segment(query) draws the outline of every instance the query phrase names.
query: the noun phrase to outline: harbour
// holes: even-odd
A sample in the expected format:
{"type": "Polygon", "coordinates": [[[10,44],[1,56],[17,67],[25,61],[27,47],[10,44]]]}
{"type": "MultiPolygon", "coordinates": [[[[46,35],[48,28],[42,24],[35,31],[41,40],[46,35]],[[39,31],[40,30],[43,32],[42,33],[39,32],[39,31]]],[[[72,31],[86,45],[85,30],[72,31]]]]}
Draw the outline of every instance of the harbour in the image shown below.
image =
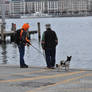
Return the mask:
{"type": "Polygon", "coordinates": [[[0,23],[0,71],[1,69],[0,76],[0,92],[92,92],[92,40],[91,42],[92,36],[92,1],[90,0],[36,0],[1,0],[0,3],[0,18],[1,16],[0,23]],[[46,24],[50,24],[51,25],[51,29],[57,34],[58,40],[58,44],[56,48],[56,58],[55,67],[51,66],[47,68],[45,53],[44,49],[42,49],[41,42],[44,31],[46,31],[46,24]],[[30,45],[26,45],[24,50],[24,47],[21,52],[24,51],[25,55],[24,60],[25,64],[21,65],[20,60],[22,53],[20,55],[20,50],[21,50],[14,41],[14,38],[16,30],[21,29],[23,25],[26,23],[28,29],[30,30],[26,30],[27,34],[27,38],[30,39],[30,45]],[[64,63],[63,61],[69,61],[68,66],[69,64],[69,69],[66,69],[67,63],[64,63]],[[62,69],[61,66],[61,60],[63,64],[62,69]],[[59,69],[56,65],[60,66],[59,69]]]}

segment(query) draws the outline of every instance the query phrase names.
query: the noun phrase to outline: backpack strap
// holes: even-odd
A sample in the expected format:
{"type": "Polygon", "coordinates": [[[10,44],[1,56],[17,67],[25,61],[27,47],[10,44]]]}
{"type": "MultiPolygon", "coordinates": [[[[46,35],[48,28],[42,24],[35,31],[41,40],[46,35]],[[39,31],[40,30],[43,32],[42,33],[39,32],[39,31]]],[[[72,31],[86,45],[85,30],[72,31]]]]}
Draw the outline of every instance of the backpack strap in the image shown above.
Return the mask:
{"type": "Polygon", "coordinates": [[[20,32],[20,39],[22,39],[22,35],[24,30],[21,29],[20,32]]]}

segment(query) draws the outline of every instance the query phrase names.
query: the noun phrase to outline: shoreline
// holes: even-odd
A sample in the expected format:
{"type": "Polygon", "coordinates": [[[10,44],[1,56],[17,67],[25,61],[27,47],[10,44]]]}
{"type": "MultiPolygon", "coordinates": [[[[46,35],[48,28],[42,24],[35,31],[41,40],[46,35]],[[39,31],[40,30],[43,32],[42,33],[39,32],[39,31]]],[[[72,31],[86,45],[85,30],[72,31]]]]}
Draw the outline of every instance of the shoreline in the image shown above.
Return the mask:
{"type": "MultiPolygon", "coordinates": [[[[63,16],[59,16],[47,17],[31,17],[33,18],[29,17],[31,18],[26,18],[14,17],[10,18],[12,17],[6,17],[6,19],[33,19],[46,18],[67,18],[72,17],[70,18],[74,17],[72,18],[76,17],[74,18],[79,17],[92,17],[92,15],[74,15],[76,16],[69,15],[71,16],[65,15],[61,15],[63,16]]],[[[1,18],[0,17],[0,19],[1,19],[1,18]]]]}

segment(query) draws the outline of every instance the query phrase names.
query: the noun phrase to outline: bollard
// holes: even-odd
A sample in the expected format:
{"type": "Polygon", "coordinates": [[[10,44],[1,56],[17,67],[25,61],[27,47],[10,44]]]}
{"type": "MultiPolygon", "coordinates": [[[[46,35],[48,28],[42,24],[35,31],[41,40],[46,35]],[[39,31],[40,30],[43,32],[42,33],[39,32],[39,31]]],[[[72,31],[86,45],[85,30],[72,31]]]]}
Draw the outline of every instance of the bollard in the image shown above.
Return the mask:
{"type": "Polygon", "coordinates": [[[5,30],[4,24],[2,24],[1,27],[1,38],[2,42],[5,42],[4,30],[5,30]]]}
{"type": "MultiPolygon", "coordinates": [[[[29,30],[27,30],[27,36],[29,40],[31,40],[30,33],[29,35],[29,30]]],[[[29,24],[28,22],[27,24],[29,24]]]]}
{"type": "Polygon", "coordinates": [[[30,41],[31,39],[28,29],[27,31],[27,36],[30,41]]]}
{"type": "MultiPolygon", "coordinates": [[[[16,24],[12,23],[12,27],[11,30],[15,32],[16,30],[16,24]]],[[[15,34],[11,35],[11,42],[14,42],[14,35],[15,34]]]]}
{"type": "Polygon", "coordinates": [[[40,26],[40,22],[37,23],[38,27],[38,39],[40,43],[41,37],[40,26]]]}
{"type": "Polygon", "coordinates": [[[16,31],[16,24],[12,23],[12,28],[11,29],[12,31],[16,31]]]}

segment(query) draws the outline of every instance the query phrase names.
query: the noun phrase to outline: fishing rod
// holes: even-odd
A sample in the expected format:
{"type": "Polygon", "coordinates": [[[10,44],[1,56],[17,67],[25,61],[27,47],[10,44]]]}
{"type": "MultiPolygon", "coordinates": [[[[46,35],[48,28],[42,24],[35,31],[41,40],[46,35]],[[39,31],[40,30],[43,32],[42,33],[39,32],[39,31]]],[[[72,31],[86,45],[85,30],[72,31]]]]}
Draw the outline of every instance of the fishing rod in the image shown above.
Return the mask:
{"type": "Polygon", "coordinates": [[[45,56],[41,51],[31,44],[32,47],[36,50],[42,55],[45,57],[45,56]]]}

